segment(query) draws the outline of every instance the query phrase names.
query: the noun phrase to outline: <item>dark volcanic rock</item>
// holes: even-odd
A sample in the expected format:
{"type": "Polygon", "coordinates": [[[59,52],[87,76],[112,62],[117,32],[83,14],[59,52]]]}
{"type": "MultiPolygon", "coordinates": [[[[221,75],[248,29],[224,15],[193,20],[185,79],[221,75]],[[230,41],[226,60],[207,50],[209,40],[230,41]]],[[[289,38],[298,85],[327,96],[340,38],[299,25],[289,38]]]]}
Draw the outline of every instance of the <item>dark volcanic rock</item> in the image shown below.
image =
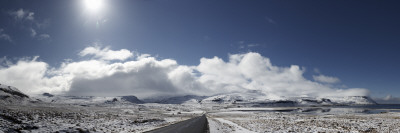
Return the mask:
{"type": "Polygon", "coordinates": [[[49,97],[52,97],[55,96],[49,93],[44,93],[41,95],[49,97]]]}
{"type": "Polygon", "coordinates": [[[132,103],[136,103],[140,104],[144,103],[144,102],[140,100],[135,96],[121,96],[121,100],[122,100],[132,103]]]}

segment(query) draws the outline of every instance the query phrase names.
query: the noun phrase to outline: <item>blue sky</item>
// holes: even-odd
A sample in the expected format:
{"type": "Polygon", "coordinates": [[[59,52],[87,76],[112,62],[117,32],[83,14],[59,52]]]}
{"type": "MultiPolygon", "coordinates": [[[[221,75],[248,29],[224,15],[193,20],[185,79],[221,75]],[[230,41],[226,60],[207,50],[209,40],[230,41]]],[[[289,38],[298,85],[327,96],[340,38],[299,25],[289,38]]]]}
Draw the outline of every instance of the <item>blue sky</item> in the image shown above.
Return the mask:
{"type": "Polygon", "coordinates": [[[47,63],[52,67],[59,67],[65,59],[80,60],[85,57],[77,55],[83,49],[95,44],[109,47],[114,50],[125,49],[153,55],[160,59],[174,59],[181,65],[199,65],[201,57],[210,58],[217,56],[228,62],[228,54],[240,54],[250,52],[255,52],[270,59],[273,65],[280,66],[297,65],[305,69],[304,77],[312,81],[313,75],[324,74],[341,80],[333,86],[353,88],[369,88],[373,97],[383,97],[389,94],[400,98],[400,77],[400,53],[400,31],[399,2],[395,1],[341,0],[329,1],[275,1],[256,0],[252,1],[234,0],[207,1],[187,0],[121,0],[117,1],[105,0],[102,8],[95,12],[88,11],[83,1],[73,0],[58,1],[50,0],[37,1],[13,0],[2,0],[0,4],[0,56],[14,61],[24,57],[40,56],[39,60],[47,63]],[[14,13],[21,10],[24,14],[19,19],[14,13]]]}

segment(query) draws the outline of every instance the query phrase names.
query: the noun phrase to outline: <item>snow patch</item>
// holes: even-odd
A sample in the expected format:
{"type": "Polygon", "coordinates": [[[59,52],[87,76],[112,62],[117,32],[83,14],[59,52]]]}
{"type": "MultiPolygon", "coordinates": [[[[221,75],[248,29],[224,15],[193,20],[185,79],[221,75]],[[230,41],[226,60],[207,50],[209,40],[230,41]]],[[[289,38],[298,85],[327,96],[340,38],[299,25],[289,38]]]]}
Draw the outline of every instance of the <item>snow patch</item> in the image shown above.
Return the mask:
{"type": "MultiPolygon", "coordinates": [[[[232,130],[231,133],[257,133],[252,131],[251,131],[240,126],[235,123],[231,122],[231,121],[220,118],[213,118],[223,124],[227,124],[232,130]]],[[[215,127],[219,127],[214,125],[213,124],[213,128],[215,127]]],[[[212,123],[215,124],[215,122],[212,123]]],[[[216,130],[214,129],[213,129],[214,131],[216,130]]]]}

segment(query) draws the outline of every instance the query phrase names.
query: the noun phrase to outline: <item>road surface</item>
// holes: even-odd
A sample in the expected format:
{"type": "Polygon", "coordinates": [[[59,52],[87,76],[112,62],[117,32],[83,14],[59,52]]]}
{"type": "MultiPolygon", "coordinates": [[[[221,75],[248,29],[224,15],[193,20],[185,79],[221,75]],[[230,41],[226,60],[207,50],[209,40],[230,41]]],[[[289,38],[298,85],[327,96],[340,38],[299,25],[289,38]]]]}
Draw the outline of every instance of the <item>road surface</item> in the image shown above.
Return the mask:
{"type": "Polygon", "coordinates": [[[207,119],[205,115],[203,115],[198,117],[197,117],[187,120],[180,122],[164,127],[149,131],[145,133],[207,133],[209,132],[207,119]]]}

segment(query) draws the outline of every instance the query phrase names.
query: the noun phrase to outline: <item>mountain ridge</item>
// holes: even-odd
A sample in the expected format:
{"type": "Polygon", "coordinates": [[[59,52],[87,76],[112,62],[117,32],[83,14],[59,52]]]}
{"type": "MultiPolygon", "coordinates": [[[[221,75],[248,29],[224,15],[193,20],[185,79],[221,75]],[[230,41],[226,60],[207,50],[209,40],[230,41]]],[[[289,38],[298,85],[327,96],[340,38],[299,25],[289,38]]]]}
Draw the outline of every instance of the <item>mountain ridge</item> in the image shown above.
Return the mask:
{"type": "Polygon", "coordinates": [[[25,94],[15,87],[10,86],[2,84],[0,84],[0,103],[5,104],[24,104],[30,102],[37,102],[29,97],[29,96],[25,94]]]}
{"type": "MultiPolygon", "coordinates": [[[[254,106],[319,106],[342,105],[370,105],[377,104],[374,100],[367,96],[355,96],[333,97],[289,97],[277,100],[272,100],[267,98],[265,94],[258,91],[252,91],[248,92],[240,92],[214,95],[212,96],[208,96],[186,95],[182,96],[147,99],[142,100],[133,95],[110,97],[82,96],[71,96],[53,95],[49,93],[44,93],[38,97],[34,97],[34,99],[38,99],[40,101],[51,103],[63,103],[78,104],[82,103],[91,104],[99,104],[103,103],[107,104],[114,103],[131,103],[138,104],[149,103],[172,104],[244,104],[242,105],[250,104],[254,106]]],[[[32,98],[20,91],[16,88],[11,86],[0,84],[0,99],[2,103],[25,103],[28,101],[33,102],[32,98]]]]}

